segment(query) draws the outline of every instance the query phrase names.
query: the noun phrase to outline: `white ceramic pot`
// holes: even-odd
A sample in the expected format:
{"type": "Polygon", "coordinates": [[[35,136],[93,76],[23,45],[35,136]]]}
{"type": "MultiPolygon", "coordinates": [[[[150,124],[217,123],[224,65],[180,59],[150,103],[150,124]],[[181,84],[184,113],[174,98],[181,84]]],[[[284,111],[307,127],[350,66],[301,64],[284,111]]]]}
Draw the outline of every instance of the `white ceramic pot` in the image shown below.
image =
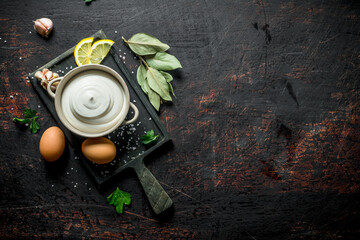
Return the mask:
{"type": "Polygon", "coordinates": [[[47,87],[47,92],[54,100],[57,114],[64,126],[72,132],[80,136],[87,137],[97,137],[106,135],[113,131],[121,125],[131,124],[137,120],[139,112],[136,106],[130,102],[129,92],[125,82],[117,72],[107,66],[95,64],[89,64],[75,68],[62,77],[50,81],[47,87]],[[134,114],[133,118],[129,120],[124,120],[128,112],[130,107],[134,110],[134,114]],[[51,90],[51,84],[60,81],[54,94],[51,90]]]}

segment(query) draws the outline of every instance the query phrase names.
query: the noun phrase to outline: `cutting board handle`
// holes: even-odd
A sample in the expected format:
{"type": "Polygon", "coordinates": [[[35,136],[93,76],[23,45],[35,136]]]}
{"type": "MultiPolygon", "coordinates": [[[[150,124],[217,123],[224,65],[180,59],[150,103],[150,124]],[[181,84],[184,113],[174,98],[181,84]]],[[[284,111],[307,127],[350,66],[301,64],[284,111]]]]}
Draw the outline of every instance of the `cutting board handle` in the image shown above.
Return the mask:
{"type": "Polygon", "coordinates": [[[173,203],[171,199],[162,187],[157,180],[149,170],[144,164],[145,163],[140,163],[134,168],[140,181],[154,212],[157,214],[163,213],[166,209],[170,208],[173,203]]]}

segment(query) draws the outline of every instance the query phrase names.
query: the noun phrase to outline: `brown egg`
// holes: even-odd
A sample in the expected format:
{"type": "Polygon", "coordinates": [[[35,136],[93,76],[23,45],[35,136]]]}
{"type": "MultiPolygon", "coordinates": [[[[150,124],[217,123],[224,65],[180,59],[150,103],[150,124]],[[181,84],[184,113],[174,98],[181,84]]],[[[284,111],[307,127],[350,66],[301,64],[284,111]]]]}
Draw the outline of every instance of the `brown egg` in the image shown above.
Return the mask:
{"type": "Polygon", "coordinates": [[[116,154],[116,148],[113,142],[110,140],[104,137],[99,137],[95,138],[89,138],[85,140],[82,144],[82,151],[86,158],[91,161],[98,164],[106,164],[110,162],[115,158],[116,154]]]}
{"type": "Polygon", "coordinates": [[[64,151],[65,147],[65,137],[62,131],[59,127],[54,126],[49,128],[43,133],[43,134],[40,140],[39,148],[41,156],[47,161],[51,162],[55,161],[60,158],[64,151]]]}

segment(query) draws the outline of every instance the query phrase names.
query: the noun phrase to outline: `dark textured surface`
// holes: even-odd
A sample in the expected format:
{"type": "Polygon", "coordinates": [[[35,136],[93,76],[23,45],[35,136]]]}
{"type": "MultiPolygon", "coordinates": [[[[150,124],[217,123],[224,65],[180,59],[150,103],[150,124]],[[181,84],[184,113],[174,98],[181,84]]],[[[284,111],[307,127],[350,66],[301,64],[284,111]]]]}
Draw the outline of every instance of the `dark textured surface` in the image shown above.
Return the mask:
{"type": "Polygon", "coordinates": [[[82,1],[0,1],[0,122],[1,145],[0,172],[0,239],[57,238],[86,239],[90,238],[113,239],[124,238],[269,239],[359,239],[360,185],[359,131],[360,123],[358,86],[360,81],[360,5],[358,1],[178,1],[174,2],[98,0],[87,5],[82,1]],[[173,147],[148,158],[147,165],[174,202],[174,207],[166,216],[155,217],[134,172],[125,172],[114,187],[102,192],[98,191],[71,148],[67,147],[64,156],[56,165],[44,163],[38,151],[38,144],[43,130],[56,124],[26,79],[26,75],[102,28],[109,38],[114,40],[129,70],[136,72],[137,61],[122,42],[121,37],[130,38],[134,33],[145,32],[153,35],[171,46],[170,53],[177,56],[184,68],[173,72],[173,86],[177,97],[172,104],[162,106],[158,114],[173,139],[173,147]],[[12,116],[20,116],[27,106],[38,110],[41,131],[34,135],[11,122],[12,116]],[[116,187],[131,193],[133,200],[131,206],[125,206],[125,214],[118,216],[113,206],[107,205],[106,196],[116,187]],[[43,39],[32,30],[32,19],[49,16],[54,21],[55,30],[49,39],[43,39]]]}

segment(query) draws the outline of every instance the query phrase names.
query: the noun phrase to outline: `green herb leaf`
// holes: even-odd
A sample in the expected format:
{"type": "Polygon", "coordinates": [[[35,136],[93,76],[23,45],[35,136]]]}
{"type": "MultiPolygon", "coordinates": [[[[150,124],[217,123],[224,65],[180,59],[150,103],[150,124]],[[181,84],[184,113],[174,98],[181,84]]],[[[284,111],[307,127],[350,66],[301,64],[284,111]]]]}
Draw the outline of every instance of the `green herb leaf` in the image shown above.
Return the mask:
{"type": "Polygon", "coordinates": [[[31,120],[29,119],[25,118],[27,119],[13,118],[13,122],[16,123],[24,124],[29,122],[31,120]]]}
{"type": "Polygon", "coordinates": [[[143,33],[138,33],[134,35],[128,40],[123,39],[128,46],[129,46],[132,51],[141,56],[154,54],[158,52],[166,51],[170,48],[168,45],[163,43],[156,38],[150,35],[143,33]]]}
{"type": "Polygon", "coordinates": [[[84,0],[85,3],[89,3],[93,1],[96,1],[94,0],[84,0]]]}
{"type": "Polygon", "coordinates": [[[35,117],[37,112],[36,110],[32,110],[27,108],[27,109],[24,110],[24,117],[27,118],[31,118],[35,117]]]}
{"type": "Polygon", "coordinates": [[[35,134],[40,128],[40,126],[36,121],[37,117],[34,117],[34,119],[33,117],[30,125],[30,130],[33,131],[31,132],[35,134]]]}
{"type": "Polygon", "coordinates": [[[154,132],[155,131],[151,130],[147,132],[146,133],[146,134],[141,137],[141,139],[142,143],[147,145],[148,144],[154,143],[157,139],[159,135],[156,135],[155,137],[154,132]]]}
{"type": "Polygon", "coordinates": [[[146,61],[150,67],[152,67],[158,70],[173,70],[178,68],[182,68],[182,66],[176,57],[170,54],[163,52],[157,52],[156,54],[150,57],[146,58],[146,61]]]}
{"type": "Polygon", "coordinates": [[[159,111],[161,100],[160,96],[155,92],[154,92],[151,88],[149,92],[148,90],[148,97],[150,102],[157,111],[159,111]]]}
{"type": "Polygon", "coordinates": [[[144,85],[145,85],[146,79],[146,68],[141,64],[137,70],[137,79],[138,83],[141,87],[144,92],[147,93],[148,93],[148,92],[144,85]]]}
{"type": "Polygon", "coordinates": [[[32,133],[36,133],[40,129],[40,125],[36,122],[36,119],[39,117],[35,115],[37,114],[36,110],[32,110],[27,108],[27,109],[24,110],[24,114],[23,114],[25,118],[23,119],[17,118],[13,118],[13,122],[15,123],[24,124],[31,122],[30,125],[30,129],[32,133]]]}
{"type": "Polygon", "coordinates": [[[157,70],[151,67],[149,67],[147,73],[147,77],[148,83],[151,89],[155,91],[158,95],[159,94],[162,99],[168,101],[172,101],[172,99],[169,93],[169,87],[167,82],[163,75],[157,70]]]}
{"type": "Polygon", "coordinates": [[[162,71],[159,72],[164,76],[164,77],[167,82],[170,83],[173,79],[172,75],[166,72],[162,71]]]}
{"type": "Polygon", "coordinates": [[[123,191],[118,188],[116,188],[116,190],[107,197],[107,200],[110,205],[114,205],[117,213],[122,214],[123,212],[123,205],[130,205],[131,203],[131,195],[128,193],[123,191]]]}
{"type": "Polygon", "coordinates": [[[176,97],[172,86],[170,82],[168,82],[169,90],[170,88],[170,93],[172,93],[174,97],[176,97]]]}

